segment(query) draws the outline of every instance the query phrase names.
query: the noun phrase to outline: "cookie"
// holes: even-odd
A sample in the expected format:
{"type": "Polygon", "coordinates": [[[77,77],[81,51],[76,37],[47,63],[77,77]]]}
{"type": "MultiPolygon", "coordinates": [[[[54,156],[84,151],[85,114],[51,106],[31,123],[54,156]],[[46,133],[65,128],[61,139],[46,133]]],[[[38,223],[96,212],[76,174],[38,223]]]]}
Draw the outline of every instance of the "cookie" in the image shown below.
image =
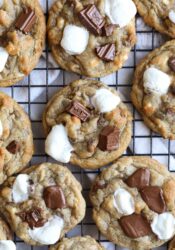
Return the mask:
{"type": "Polygon", "coordinates": [[[83,218],[85,214],[85,202],[81,193],[82,188],[80,184],[68,169],[63,166],[51,163],[45,163],[31,167],[21,173],[16,177],[10,177],[4,184],[0,191],[0,198],[1,206],[0,210],[10,224],[12,229],[18,237],[28,244],[33,245],[49,245],[54,244],[70,230],[76,226],[83,218]]]}
{"type": "Polygon", "coordinates": [[[139,13],[145,22],[147,24],[152,27],[158,31],[167,35],[173,38],[175,38],[175,11],[174,0],[163,1],[155,0],[132,0],[136,3],[137,9],[139,13]]]}
{"type": "Polygon", "coordinates": [[[16,247],[13,241],[12,242],[13,237],[12,233],[9,227],[5,221],[0,217],[0,250],[16,250],[16,247]]]}
{"type": "Polygon", "coordinates": [[[175,139],[175,99],[175,59],[174,55],[175,49],[175,41],[173,40],[166,43],[161,47],[148,54],[138,65],[136,69],[134,77],[132,90],[131,95],[132,101],[137,110],[141,113],[146,124],[154,131],[161,134],[164,138],[175,139]]]}
{"type": "Polygon", "coordinates": [[[51,246],[49,250],[89,250],[87,249],[96,250],[105,250],[105,248],[103,247],[98,243],[92,237],[88,236],[81,237],[79,236],[80,237],[69,238],[65,238],[55,246],[51,246]]]}
{"type": "Polygon", "coordinates": [[[45,40],[45,18],[38,0],[20,0],[16,1],[6,0],[1,0],[0,3],[0,63],[0,86],[3,87],[12,85],[17,82],[21,80],[31,72],[33,68],[37,65],[38,61],[43,49],[45,40]]]}
{"type": "Polygon", "coordinates": [[[132,117],[126,106],[122,102],[116,90],[112,89],[98,81],[85,79],[86,80],[81,79],[71,83],[70,85],[62,89],[54,95],[47,105],[43,117],[43,123],[47,136],[45,144],[45,149],[46,153],[56,160],[65,163],[70,162],[83,168],[95,169],[101,167],[118,158],[126,149],[131,139],[132,127],[132,117]]]}
{"type": "Polygon", "coordinates": [[[12,175],[22,170],[27,164],[30,160],[32,156],[33,152],[33,139],[31,127],[31,124],[27,115],[20,105],[14,100],[10,97],[2,92],[0,92],[0,151],[0,185],[7,177],[12,175]]]}
{"type": "Polygon", "coordinates": [[[136,8],[132,0],[117,0],[113,1],[109,0],[99,0],[101,1],[93,0],[84,1],[76,0],[57,0],[50,9],[48,23],[48,38],[53,55],[56,61],[63,69],[87,76],[92,77],[98,77],[107,75],[116,71],[121,68],[125,61],[127,60],[129,52],[134,45],[136,41],[135,20],[136,8]]]}
{"type": "Polygon", "coordinates": [[[175,248],[175,238],[173,238],[170,242],[168,246],[168,250],[174,250],[175,248]]]}
{"type": "Polygon", "coordinates": [[[138,156],[136,157],[125,157],[120,159],[110,167],[102,171],[102,172],[96,179],[90,191],[90,198],[93,205],[93,218],[100,231],[107,239],[120,246],[135,250],[150,249],[160,246],[173,237],[175,233],[175,207],[174,203],[175,197],[175,179],[173,175],[169,173],[167,169],[157,161],[147,157],[138,156]]]}

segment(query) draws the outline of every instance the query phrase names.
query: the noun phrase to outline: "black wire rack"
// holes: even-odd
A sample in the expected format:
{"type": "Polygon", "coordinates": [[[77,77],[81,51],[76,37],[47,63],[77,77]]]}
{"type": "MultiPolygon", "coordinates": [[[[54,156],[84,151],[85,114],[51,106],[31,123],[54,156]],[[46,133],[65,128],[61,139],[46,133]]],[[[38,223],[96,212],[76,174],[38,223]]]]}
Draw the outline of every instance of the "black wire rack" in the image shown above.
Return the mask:
{"type": "MultiPolygon", "coordinates": [[[[170,159],[173,155],[171,147],[171,142],[168,140],[163,140],[167,147],[167,152],[153,152],[156,147],[157,140],[162,138],[159,135],[155,134],[148,129],[143,133],[139,133],[139,125],[143,121],[134,108],[130,100],[130,93],[133,73],[138,61],[155,48],[162,44],[167,39],[142,23],[142,19],[138,15],[136,19],[137,35],[137,43],[130,53],[129,59],[125,64],[122,69],[108,77],[101,78],[100,80],[124,94],[125,99],[124,101],[132,111],[134,119],[133,124],[132,147],[128,148],[124,155],[137,155],[135,149],[140,140],[145,140],[147,143],[147,149],[141,154],[144,155],[150,156],[162,162],[167,166],[169,170],[173,172],[173,168],[170,165],[170,159]]],[[[18,103],[22,105],[29,115],[32,123],[35,147],[35,153],[31,162],[31,165],[47,161],[54,161],[46,156],[44,150],[44,143],[45,139],[41,119],[44,108],[51,96],[60,88],[64,86],[73,80],[82,77],[64,71],[57,67],[50,66],[49,61],[49,57],[51,52],[47,45],[46,46],[43,52],[45,55],[46,61],[46,65],[43,67],[37,66],[32,73],[33,75],[37,71],[41,73],[43,78],[42,82],[31,83],[31,74],[23,81],[11,87],[0,89],[12,96],[18,103]],[[60,72],[59,76],[56,81],[52,84],[49,83],[49,74],[52,70],[60,72]],[[40,95],[34,99],[32,94],[39,90],[40,90],[40,95]],[[21,94],[21,90],[25,95],[21,94]]],[[[83,194],[86,200],[87,206],[86,214],[85,218],[76,228],[69,232],[67,236],[71,237],[77,235],[90,235],[103,244],[107,250],[113,250],[122,249],[119,247],[114,245],[106,240],[98,231],[92,219],[92,208],[88,196],[91,183],[90,179],[95,177],[100,171],[85,170],[69,165],[68,167],[81,183],[83,187],[83,194]]],[[[47,250],[48,246],[42,247],[33,247],[27,245],[21,240],[14,235],[14,240],[17,246],[17,250],[47,250]]],[[[46,11],[45,15],[47,20],[48,14],[49,4],[47,0],[45,7],[46,11]]]]}

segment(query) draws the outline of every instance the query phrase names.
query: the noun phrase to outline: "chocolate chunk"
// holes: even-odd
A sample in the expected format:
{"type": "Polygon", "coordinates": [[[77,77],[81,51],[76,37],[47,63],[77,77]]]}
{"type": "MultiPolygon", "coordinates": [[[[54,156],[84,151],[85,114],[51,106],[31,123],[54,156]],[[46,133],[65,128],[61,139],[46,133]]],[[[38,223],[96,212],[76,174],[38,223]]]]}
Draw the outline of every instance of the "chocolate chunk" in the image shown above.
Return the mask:
{"type": "Polygon", "coordinates": [[[103,128],[99,136],[99,140],[98,147],[103,151],[109,150],[107,151],[109,151],[117,149],[119,146],[119,131],[117,127],[113,126],[107,126],[103,128]]]}
{"type": "Polygon", "coordinates": [[[74,101],[67,107],[67,111],[71,114],[77,117],[83,121],[85,121],[89,118],[90,114],[86,108],[80,103],[78,101],[74,101]]]}
{"type": "Polygon", "coordinates": [[[9,144],[6,148],[11,154],[15,154],[20,150],[20,146],[18,142],[14,140],[15,141],[13,141],[10,143],[9,144]]]}
{"type": "Polygon", "coordinates": [[[102,31],[102,27],[103,27],[105,22],[102,16],[94,4],[91,4],[89,5],[79,13],[79,18],[81,22],[89,31],[95,35],[101,35],[102,31]]]}
{"type": "Polygon", "coordinates": [[[144,187],[149,185],[150,181],[150,173],[149,169],[143,168],[141,168],[136,171],[130,176],[125,180],[126,184],[131,187],[135,187],[139,189],[140,189],[144,187]]]}
{"type": "Polygon", "coordinates": [[[115,44],[106,44],[106,45],[98,47],[96,49],[97,56],[101,59],[108,62],[110,61],[114,61],[115,57],[115,44]]]}
{"type": "Polygon", "coordinates": [[[175,57],[170,57],[168,61],[168,66],[169,66],[171,70],[175,72],[175,57]]]}
{"type": "Polygon", "coordinates": [[[30,32],[36,20],[36,16],[34,11],[31,8],[27,7],[29,8],[25,8],[21,14],[19,16],[16,21],[15,26],[15,27],[21,31],[26,34],[30,32]]]}
{"type": "Polygon", "coordinates": [[[139,214],[131,214],[133,215],[125,216],[119,219],[119,223],[124,232],[128,237],[133,238],[137,238],[149,235],[151,232],[151,228],[149,223],[145,217],[139,214]]]}
{"type": "Polygon", "coordinates": [[[43,194],[44,200],[46,204],[47,207],[52,209],[54,210],[59,208],[61,209],[66,207],[66,202],[64,194],[62,190],[59,186],[55,185],[54,186],[50,186],[45,188],[43,194]]]}
{"type": "Polygon", "coordinates": [[[103,36],[107,36],[108,37],[112,35],[114,31],[115,25],[111,24],[103,26],[102,30],[102,34],[103,36]]]}
{"type": "Polygon", "coordinates": [[[141,193],[142,198],[151,210],[152,210],[158,213],[162,213],[166,211],[166,206],[165,201],[163,196],[163,192],[161,188],[157,186],[147,186],[149,187],[144,187],[144,188],[140,190],[140,195],[141,193]]]}
{"type": "Polygon", "coordinates": [[[41,213],[41,208],[35,208],[37,207],[31,209],[31,210],[18,213],[17,214],[21,219],[23,222],[27,222],[30,228],[33,229],[35,227],[42,227],[45,223],[46,221],[42,218],[41,213]]]}

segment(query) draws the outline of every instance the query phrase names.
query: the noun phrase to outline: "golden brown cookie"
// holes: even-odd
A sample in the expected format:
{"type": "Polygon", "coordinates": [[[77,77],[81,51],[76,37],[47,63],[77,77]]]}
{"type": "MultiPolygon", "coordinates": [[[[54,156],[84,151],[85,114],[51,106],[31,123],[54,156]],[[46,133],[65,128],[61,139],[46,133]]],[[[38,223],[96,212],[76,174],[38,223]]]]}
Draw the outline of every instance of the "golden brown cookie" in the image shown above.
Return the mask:
{"type": "Polygon", "coordinates": [[[175,38],[175,11],[174,0],[161,0],[163,1],[155,0],[133,0],[135,3],[137,7],[139,13],[145,22],[145,23],[154,28],[158,31],[167,35],[173,38],[175,38]]]}
{"type": "Polygon", "coordinates": [[[95,169],[103,166],[117,159],[126,149],[131,139],[132,127],[132,116],[125,104],[123,104],[116,90],[109,87],[98,81],[84,79],[86,80],[78,80],[72,83],[55,94],[47,104],[43,117],[43,123],[45,131],[47,135],[45,146],[46,153],[48,154],[56,160],[65,163],[70,162],[83,168],[95,169]]]}
{"type": "Polygon", "coordinates": [[[5,250],[16,250],[16,247],[13,241],[12,242],[13,237],[12,233],[9,227],[6,222],[1,218],[3,217],[0,217],[0,249],[5,250]]]}
{"type": "Polygon", "coordinates": [[[49,245],[54,244],[70,230],[76,226],[83,218],[85,214],[85,202],[81,193],[82,188],[80,184],[68,169],[63,166],[51,163],[44,163],[39,165],[28,168],[27,170],[21,173],[16,177],[11,177],[6,181],[0,191],[1,212],[10,224],[12,229],[16,234],[20,238],[30,245],[49,245]]]}
{"type": "Polygon", "coordinates": [[[175,40],[171,40],[159,48],[156,49],[147,55],[138,65],[136,69],[134,77],[132,90],[131,95],[132,101],[137,110],[141,113],[146,124],[154,131],[161,134],[164,138],[175,139],[175,99],[175,59],[174,55],[175,51],[175,40]]]}
{"type": "Polygon", "coordinates": [[[175,179],[173,175],[169,173],[165,167],[155,160],[148,157],[136,156],[138,157],[125,157],[120,159],[111,166],[104,170],[102,172],[96,179],[92,186],[90,194],[90,198],[93,205],[93,218],[100,231],[107,239],[120,246],[132,249],[151,249],[162,245],[173,237],[175,230],[175,179]]]}
{"type": "Polygon", "coordinates": [[[48,36],[51,49],[54,57],[58,64],[65,70],[92,77],[98,77],[106,75],[116,71],[123,65],[126,60],[131,49],[136,42],[135,23],[134,17],[136,13],[136,8],[132,0],[128,0],[124,1],[120,0],[115,1],[103,0],[98,1],[96,0],[91,1],[69,0],[64,1],[62,0],[57,0],[50,9],[48,24],[48,36]]]}
{"type": "Polygon", "coordinates": [[[14,100],[3,92],[0,92],[0,184],[2,184],[5,179],[10,176],[22,170],[27,164],[30,160],[32,156],[34,148],[33,143],[33,137],[32,133],[31,124],[29,118],[21,106],[14,100]]]}
{"type": "Polygon", "coordinates": [[[67,238],[65,238],[60,242],[56,245],[55,246],[51,246],[49,250],[105,250],[105,248],[103,247],[98,243],[93,238],[89,236],[85,236],[81,237],[77,236],[79,237],[67,238]]]}
{"type": "Polygon", "coordinates": [[[38,61],[43,49],[45,41],[45,20],[44,15],[38,0],[19,0],[17,1],[5,0],[1,1],[0,8],[0,59],[1,57],[0,66],[0,86],[4,87],[12,85],[22,79],[31,72],[38,62],[38,61]]]}

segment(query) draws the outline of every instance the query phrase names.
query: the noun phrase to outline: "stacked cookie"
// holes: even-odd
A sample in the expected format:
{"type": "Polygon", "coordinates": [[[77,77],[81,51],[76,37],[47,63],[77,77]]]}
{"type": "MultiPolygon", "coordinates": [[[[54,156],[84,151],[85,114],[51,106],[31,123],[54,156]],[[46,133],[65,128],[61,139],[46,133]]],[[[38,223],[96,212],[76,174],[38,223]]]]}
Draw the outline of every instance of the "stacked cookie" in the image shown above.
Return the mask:
{"type": "MultiPolygon", "coordinates": [[[[164,166],[148,157],[139,156],[118,158],[126,151],[132,137],[132,116],[126,105],[122,102],[120,94],[97,80],[81,79],[71,83],[64,88],[55,93],[48,103],[43,114],[43,124],[46,136],[45,145],[45,153],[60,163],[70,163],[85,169],[97,169],[113,162],[112,166],[105,169],[97,176],[90,190],[90,197],[93,207],[93,218],[100,232],[110,241],[120,246],[140,250],[149,249],[163,245],[175,235],[175,178],[164,166]]],[[[4,93],[0,93],[0,169],[0,204],[1,217],[0,222],[0,250],[15,250],[16,247],[12,240],[12,235],[9,224],[13,232],[26,243],[33,246],[51,245],[50,250],[101,250],[105,248],[89,236],[64,238],[69,231],[82,221],[85,215],[86,204],[82,194],[82,188],[80,184],[66,166],[53,163],[43,163],[27,168],[26,167],[32,157],[34,147],[30,121],[23,109],[11,98],[4,93]]],[[[100,77],[115,72],[122,67],[136,41],[135,22],[136,8],[147,23],[159,31],[175,38],[175,13],[173,1],[124,0],[96,0],[92,1],[68,0],[57,0],[50,9],[48,21],[48,39],[55,60],[63,69],[90,77],[100,77]]],[[[28,75],[37,64],[43,48],[45,39],[45,25],[44,16],[38,1],[18,0],[1,0],[0,5],[0,86],[10,86],[28,75]]],[[[174,97],[175,93],[174,79],[175,69],[175,60],[174,53],[175,41],[173,40],[147,55],[137,67],[134,78],[131,96],[134,105],[143,116],[145,122],[152,130],[161,134],[164,138],[175,139],[174,115],[175,111],[174,97]]],[[[173,239],[168,248],[173,250],[174,244],[173,239]]]]}

